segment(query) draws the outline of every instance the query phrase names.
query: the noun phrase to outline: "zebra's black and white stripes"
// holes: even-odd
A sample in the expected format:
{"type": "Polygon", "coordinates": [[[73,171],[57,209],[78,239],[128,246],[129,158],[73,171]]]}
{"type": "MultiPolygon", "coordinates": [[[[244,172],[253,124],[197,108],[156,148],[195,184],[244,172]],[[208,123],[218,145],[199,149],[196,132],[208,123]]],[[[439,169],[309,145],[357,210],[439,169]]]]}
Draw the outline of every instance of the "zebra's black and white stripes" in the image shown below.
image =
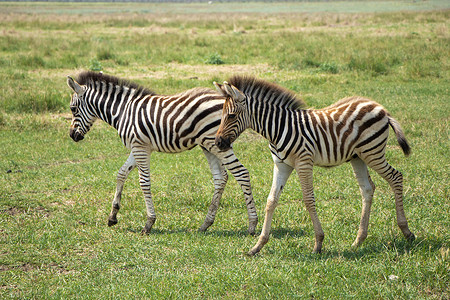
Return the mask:
{"type": "Polygon", "coordinates": [[[150,154],[154,151],[169,153],[176,153],[191,149],[197,145],[200,145],[208,161],[213,176],[215,190],[207,216],[200,230],[204,231],[213,223],[227,179],[227,169],[231,172],[241,186],[244,193],[249,220],[249,233],[253,234],[257,223],[257,217],[248,172],[236,157],[231,149],[219,150],[214,143],[214,136],[218,129],[224,100],[223,96],[212,90],[203,88],[192,89],[176,95],[167,96],[159,95],[143,87],[115,77],[93,72],[81,72],[76,81],[69,77],[67,83],[74,92],[70,106],[73,116],[70,132],[71,138],[76,142],[82,140],[96,119],[101,119],[117,129],[124,145],[131,150],[130,156],[120,169],[117,178],[117,186],[108,225],[113,225],[117,223],[117,213],[119,209],[123,185],[130,171],[137,166],[139,170],[140,183],[144,194],[147,212],[147,221],[143,232],[149,233],[156,218],[150,188],[150,154]]]}
{"type": "Polygon", "coordinates": [[[313,165],[328,167],[334,166],[350,161],[359,184],[363,199],[361,221],[357,237],[353,245],[358,246],[366,239],[371,204],[375,187],[368,173],[367,166],[373,169],[389,183],[395,194],[397,223],[406,238],[414,239],[413,233],[409,230],[403,207],[402,174],[387,163],[385,156],[385,151],[390,125],[393,129],[399,143],[406,155],[411,151],[398,122],[381,106],[376,102],[360,97],[354,97],[343,99],[325,109],[311,110],[302,109],[305,104],[291,92],[279,86],[251,77],[235,76],[223,85],[215,84],[217,88],[227,99],[224,105],[221,125],[216,136],[216,143],[220,149],[227,149],[245,129],[251,128],[269,140],[272,154],[275,164],[272,188],[267,201],[265,221],[259,241],[250,252],[253,256],[268,242],[272,217],[282,189],[294,168],[299,176],[302,187],[304,201],[313,223],[315,232],[315,252],[321,251],[324,234],[316,212],[312,180],[313,165]]]}

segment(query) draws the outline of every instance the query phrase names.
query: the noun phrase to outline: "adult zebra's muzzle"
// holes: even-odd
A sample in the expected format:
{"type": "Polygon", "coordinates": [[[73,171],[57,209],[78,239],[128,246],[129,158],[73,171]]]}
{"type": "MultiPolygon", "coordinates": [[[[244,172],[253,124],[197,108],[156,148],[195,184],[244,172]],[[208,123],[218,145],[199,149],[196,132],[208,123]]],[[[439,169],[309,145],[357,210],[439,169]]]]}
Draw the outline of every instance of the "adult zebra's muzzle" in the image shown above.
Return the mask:
{"type": "Polygon", "coordinates": [[[216,135],[215,140],[215,144],[220,150],[224,150],[230,148],[231,143],[229,138],[224,138],[218,135],[216,135]]]}
{"type": "Polygon", "coordinates": [[[72,139],[76,142],[83,140],[84,138],[83,134],[81,134],[78,130],[74,128],[70,128],[70,132],[69,134],[72,139]]]}

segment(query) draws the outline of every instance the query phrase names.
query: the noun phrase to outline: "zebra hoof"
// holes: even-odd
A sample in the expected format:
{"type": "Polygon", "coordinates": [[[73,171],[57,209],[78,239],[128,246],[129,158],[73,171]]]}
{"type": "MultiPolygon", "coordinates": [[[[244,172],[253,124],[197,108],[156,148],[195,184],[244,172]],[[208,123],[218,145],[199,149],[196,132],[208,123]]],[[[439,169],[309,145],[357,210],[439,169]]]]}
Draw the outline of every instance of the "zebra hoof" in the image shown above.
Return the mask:
{"type": "Polygon", "coordinates": [[[203,226],[201,226],[198,230],[198,232],[202,232],[202,233],[206,232],[207,228],[206,226],[206,228],[203,226]]]}
{"type": "Polygon", "coordinates": [[[213,221],[205,221],[201,226],[198,231],[201,232],[206,232],[206,231],[213,223],[213,221]]]}
{"type": "Polygon", "coordinates": [[[110,227],[116,225],[118,222],[118,220],[116,219],[108,219],[108,226],[110,227]]]}
{"type": "Polygon", "coordinates": [[[409,236],[406,238],[408,242],[411,242],[415,240],[416,239],[415,235],[411,232],[409,236]]]}
{"type": "Polygon", "coordinates": [[[319,249],[315,249],[313,250],[313,254],[321,254],[322,253],[322,249],[321,248],[319,249]]]}
{"type": "Polygon", "coordinates": [[[247,256],[252,257],[256,255],[259,251],[260,250],[256,250],[252,249],[251,250],[247,252],[247,256]]]}
{"type": "Polygon", "coordinates": [[[154,218],[149,217],[146,222],[145,226],[141,232],[142,235],[146,235],[149,234],[152,228],[152,227],[156,220],[156,218],[152,217],[154,218]]]}
{"type": "Polygon", "coordinates": [[[251,221],[249,225],[248,231],[247,231],[249,235],[254,236],[255,234],[256,228],[258,221],[258,220],[254,221],[251,221]]]}
{"type": "Polygon", "coordinates": [[[143,230],[142,228],[141,235],[149,235],[151,231],[151,228],[147,229],[148,228],[144,228],[143,230]]]}

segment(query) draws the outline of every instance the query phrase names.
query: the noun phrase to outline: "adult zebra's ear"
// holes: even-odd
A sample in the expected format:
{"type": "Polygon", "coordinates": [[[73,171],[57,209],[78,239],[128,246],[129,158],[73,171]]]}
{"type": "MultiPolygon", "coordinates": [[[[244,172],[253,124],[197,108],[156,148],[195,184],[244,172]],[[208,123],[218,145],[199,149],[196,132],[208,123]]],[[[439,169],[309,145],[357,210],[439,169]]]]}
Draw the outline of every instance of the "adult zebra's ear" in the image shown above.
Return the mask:
{"type": "Polygon", "coordinates": [[[245,103],[245,99],[246,99],[245,95],[238,89],[234,86],[225,81],[224,80],[223,88],[229,96],[233,98],[236,102],[241,103],[245,103]]]}
{"type": "Polygon", "coordinates": [[[80,95],[84,93],[85,89],[72,78],[69,76],[67,76],[67,83],[70,88],[76,93],[79,95],[80,95]]]}

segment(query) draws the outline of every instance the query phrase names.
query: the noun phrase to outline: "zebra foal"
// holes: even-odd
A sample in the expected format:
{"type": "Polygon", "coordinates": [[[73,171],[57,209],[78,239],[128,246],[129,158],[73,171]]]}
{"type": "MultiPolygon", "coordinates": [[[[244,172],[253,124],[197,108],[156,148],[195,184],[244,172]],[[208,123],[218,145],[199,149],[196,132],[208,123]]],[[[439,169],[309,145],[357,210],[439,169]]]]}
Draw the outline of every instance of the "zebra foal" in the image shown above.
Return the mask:
{"type": "Polygon", "coordinates": [[[70,137],[76,142],[82,140],[96,119],[101,119],[116,129],[123,143],[131,152],[127,160],[118,172],[116,190],[108,223],[109,227],[116,224],[124,182],[131,171],[138,166],[140,185],[143,192],[146,206],[147,218],[143,233],[149,233],[156,219],[150,187],[150,156],[153,151],[168,153],[177,153],[189,150],[199,145],[207,159],[213,176],[215,190],[204,222],[199,230],[204,231],[213,224],[220,200],[228,178],[226,168],[230,171],[240,185],[244,193],[249,220],[248,233],[254,234],[257,218],[248,171],[238,160],[231,149],[219,150],[214,143],[214,137],[220,123],[221,113],[225,98],[212,89],[196,88],[171,96],[158,95],[148,89],[116,77],[92,72],[83,72],[78,75],[77,80],[67,77],[67,84],[73,91],[70,107],[73,116],[70,128],[70,137]]]}
{"type": "Polygon", "coordinates": [[[223,110],[221,125],[216,135],[216,145],[223,150],[228,148],[245,129],[250,128],[256,131],[270,141],[270,148],[274,162],[273,181],[271,190],[267,200],[265,219],[261,235],[256,245],[248,253],[253,255],[261,250],[269,238],[272,217],[283,187],[294,168],[299,176],[303,194],[303,200],[313,223],[315,234],[314,252],[321,252],[324,233],[316,212],[313,188],[313,166],[331,167],[347,162],[351,162],[363,198],[360,224],[354,247],[359,246],[367,236],[370,212],[375,186],[369,175],[367,165],[374,170],[389,183],[395,195],[397,223],[405,237],[410,241],[415,238],[413,233],[409,230],[403,207],[403,197],[402,174],[387,163],[385,156],[385,150],[389,132],[389,126],[393,128],[399,143],[406,156],[410,153],[410,148],[398,122],[379,104],[364,98],[357,97],[345,98],[326,108],[315,110],[303,110],[304,103],[291,92],[277,85],[250,77],[235,76],[222,85],[214,83],[226,99],[223,110]]]}

